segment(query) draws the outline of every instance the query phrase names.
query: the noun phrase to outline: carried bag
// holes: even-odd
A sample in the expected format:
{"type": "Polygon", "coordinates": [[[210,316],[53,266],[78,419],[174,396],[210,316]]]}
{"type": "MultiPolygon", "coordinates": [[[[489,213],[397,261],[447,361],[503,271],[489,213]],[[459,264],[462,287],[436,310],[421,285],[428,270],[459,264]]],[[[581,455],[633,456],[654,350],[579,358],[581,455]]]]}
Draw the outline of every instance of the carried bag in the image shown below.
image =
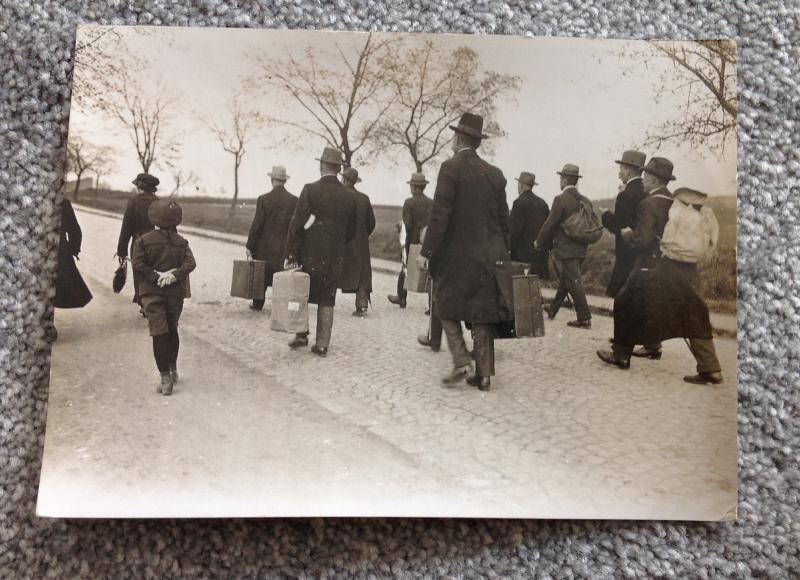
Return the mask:
{"type": "Polygon", "coordinates": [[[675,199],[669,211],[669,217],[664,229],[660,244],[661,253],[668,258],[680,262],[695,263],[708,259],[714,255],[718,243],[719,231],[719,226],[713,211],[705,205],[698,208],[683,202],[679,199],[675,199]]]}
{"type": "Polygon", "coordinates": [[[124,258],[119,258],[119,265],[114,274],[112,284],[112,288],[115,293],[120,293],[124,287],[126,283],[127,277],[127,260],[124,258]]]}
{"type": "Polygon", "coordinates": [[[309,332],[308,314],[308,304],[310,289],[310,275],[304,272],[294,269],[275,273],[273,277],[272,294],[271,329],[291,333],[309,332]]]}
{"type": "Polygon", "coordinates": [[[410,244],[407,260],[406,275],[404,285],[405,290],[412,292],[417,292],[421,293],[426,291],[426,283],[428,276],[428,271],[419,267],[417,263],[417,259],[420,255],[422,244],[410,244]]]}
{"type": "Polygon", "coordinates": [[[265,294],[266,262],[258,260],[235,260],[233,266],[233,272],[230,296],[237,297],[251,300],[263,298],[265,294]]]}
{"type": "Polygon", "coordinates": [[[592,204],[589,200],[575,195],[579,205],[578,210],[563,221],[561,227],[566,236],[573,241],[582,244],[591,244],[596,242],[602,237],[603,227],[601,220],[594,211],[592,204]]]}

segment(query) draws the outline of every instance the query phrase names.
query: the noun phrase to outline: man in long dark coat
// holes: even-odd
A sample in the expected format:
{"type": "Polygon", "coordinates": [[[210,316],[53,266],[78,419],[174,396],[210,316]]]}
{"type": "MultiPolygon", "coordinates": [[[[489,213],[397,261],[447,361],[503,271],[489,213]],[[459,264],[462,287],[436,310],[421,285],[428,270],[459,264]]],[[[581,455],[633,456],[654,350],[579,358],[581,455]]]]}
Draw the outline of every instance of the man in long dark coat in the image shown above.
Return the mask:
{"type": "MultiPolygon", "coordinates": [[[[251,225],[246,245],[248,255],[254,258],[265,262],[265,287],[272,287],[273,274],[282,270],[289,227],[297,202],[297,197],[286,190],[285,184],[289,177],[284,166],[275,166],[269,174],[272,186],[271,191],[258,197],[254,219],[251,225]]],[[[260,311],[264,307],[265,297],[252,300],[251,308],[260,311]]]]}
{"type": "Polygon", "coordinates": [[[669,181],[674,180],[672,163],[664,158],[653,156],[644,168],[643,186],[648,195],[639,205],[634,226],[622,232],[623,240],[638,252],[633,271],[614,301],[614,339],[612,350],[598,350],[597,355],[603,361],[623,369],[630,368],[630,358],[635,344],[651,344],[672,338],[681,337],[688,339],[690,349],[697,362],[697,374],[684,377],[685,382],[697,384],[717,384],[722,382],[721,370],[714,346],[708,309],[697,291],[697,264],[674,261],[661,254],[660,241],[669,217],[669,211],[673,203],[673,196],[667,188],[669,181]]]}
{"type": "Polygon", "coordinates": [[[571,296],[575,309],[577,320],[567,322],[568,326],[586,329],[591,329],[591,318],[582,278],[581,267],[587,253],[588,245],[569,238],[561,227],[564,221],[579,210],[581,203],[591,203],[578,190],[576,186],[580,176],[578,166],[573,164],[565,164],[561,172],[557,172],[560,178],[561,193],[555,197],[549,216],[539,233],[535,245],[538,251],[553,248],[553,254],[558,266],[559,284],[556,294],[548,311],[548,317],[553,320],[567,295],[571,296]]]}
{"type": "Polygon", "coordinates": [[[342,182],[350,191],[356,203],[356,236],[346,247],[341,270],[339,286],[344,293],[355,293],[355,309],[353,316],[363,317],[367,315],[372,287],[372,274],[369,241],[369,237],[374,230],[376,225],[375,215],[369,198],[366,194],[357,190],[354,185],[361,181],[355,168],[350,167],[344,170],[342,176],[342,182]]]}
{"type": "MultiPolygon", "coordinates": [[[[412,197],[405,199],[402,212],[402,222],[405,232],[405,239],[403,244],[404,260],[408,257],[410,244],[419,244],[422,230],[427,226],[433,202],[430,198],[425,195],[424,191],[428,181],[423,173],[413,173],[409,182],[412,197]]],[[[389,295],[388,300],[393,304],[399,305],[402,309],[406,307],[407,291],[404,287],[406,274],[405,262],[398,277],[397,295],[389,295]]]]}
{"type": "MultiPolygon", "coordinates": [[[[342,261],[346,245],[356,236],[356,203],[351,192],[338,180],[337,175],[343,162],[341,151],[327,146],[319,160],[321,177],[318,181],[305,185],[301,193],[290,225],[286,251],[286,266],[290,268],[301,265],[304,272],[310,274],[310,289],[309,302],[317,305],[316,344],[310,349],[313,353],[323,357],[327,355],[332,330],[335,301],[342,261]]],[[[308,332],[297,334],[289,344],[293,348],[308,346],[308,332]]]]}
{"type": "Polygon", "coordinates": [[[522,172],[517,180],[519,197],[513,202],[509,220],[511,260],[530,264],[530,273],[537,276],[541,279],[549,279],[548,255],[546,251],[534,249],[534,245],[542,226],[546,221],[550,212],[548,205],[544,200],[533,193],[532,188],[536,183],[534,174],[527,172],[522,172]]]}
{"type": "Polygon", "coordinates": [[[615,236],[615,260],[609,284],[606,292],[609,297],[615,297],[626,281],[632,269],[636,256],[635,250],[623,242],[621,235],[622,230],[633,226],[638,205],[646,196],[642,182],[642,168],[646,159],[645,154],[638,151],[630,150],[624,152],[620,160],[614,161],[620,166],[618,175],[624,187],[618,194],[615,201],[614,211],[604,211],[601,217],[604,227],[615,236]]]}
{"type": "MultiPolygon", "coordinates": [[[[117,249],[117,254],[120,259],[126,259],[129,255],[129,246],[131,250],[130,255],[133,259],[133,246],[138,238],[154,229],[147,214],[151,204],[158,199],[155,193],[160,182],[158,178],[146,173],[139,174],[132,182],[137,187],[137,195],[129,200],[124,213],[117,249]]],[[[139,277],[134,270],[133,274],[134,292],[133,302],[140,304],[140,311],[144,317],[141,307],[141,300],[139,294],[139,277]]]]}
{"type": "Polygon", "coordinates": [[[498,266],[509,260],[508,239],[508,208],[505,191],[506,181],[501,170],[480,158],[476,151],[482,140],[483,117],[464,112],[457,126],[449,126],[455,133],[453,144],[454,156],[442,164],[439,172],[433,203],[421,253],[429,262],[429,269],[433,282],[433,314],[440,319],[453,360],[453,371],[442,381],[449,385],[466,378],[468,383],[484,391],[490,390],[490,378],[494,373],[494,327],[503,317],[501,299],[498,283],[498,266]],[[465,345],[460,320],[472,324],[476,369],[474,375],[471,357],[465,345]]]}

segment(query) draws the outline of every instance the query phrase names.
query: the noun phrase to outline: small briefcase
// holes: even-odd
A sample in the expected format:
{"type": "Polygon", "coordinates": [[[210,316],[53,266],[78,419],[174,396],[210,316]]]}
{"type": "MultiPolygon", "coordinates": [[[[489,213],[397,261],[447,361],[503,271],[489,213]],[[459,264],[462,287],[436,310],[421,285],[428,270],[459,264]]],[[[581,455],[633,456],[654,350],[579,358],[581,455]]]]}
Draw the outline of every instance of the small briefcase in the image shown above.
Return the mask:
{"type": "Polygon", "coordinates": [[[257,260],[235,260],[233,266],[233,272],[230,296],[252,300],[253,299],[263,299],[265,294],[265,284],[266,262],[257,260]]]}

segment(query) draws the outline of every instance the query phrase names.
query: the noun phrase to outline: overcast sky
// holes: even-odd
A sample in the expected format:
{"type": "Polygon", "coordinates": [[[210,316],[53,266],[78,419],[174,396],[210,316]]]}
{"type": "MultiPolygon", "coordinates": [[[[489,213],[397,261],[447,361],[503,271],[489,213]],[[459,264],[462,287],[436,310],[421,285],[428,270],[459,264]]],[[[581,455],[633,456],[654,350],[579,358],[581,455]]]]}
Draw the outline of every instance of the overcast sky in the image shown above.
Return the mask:
{"type": "MultiPolygon", "coordinates": [[[[516,194],[516,178],[522,170],[535,173],[539,184],[534,190],[550,203],[559,190],[556,172],[567,162],[578,164],[584,177],[578,186],[589,198],[611,198],[618,190],[617,166],[614,162],[622,151],[641,141],[646,132],[664,120],[682,115],[682,97],[665,96],[656,104],[658,78],[672,66],[666,59],[650,59],[646,65],[620,53],[640,45],[636,41],[455,35],[435,35],[443,51],[466,45],[477,51],[484,69],[521,76],[521,85],[514,104],[500,104],[497,120],[508,135],[497,139],[494,155],[486,158],[500,167],[508,180],[509,203],[516,194]]],[[[185,189],[181,193],[231,197],[233,193],[233,161],[202,121],[224,115],[226,102],[255,69],[249,54],[300,55],[309,46],[319,51],[321,58],[335,58],[334,41],[346,51],[358,49],[364,41],[363,33],[201,28],[163,28],[156,34],[141,35],[136,28],[123,29],[120,42],[148,62],[148,79],[158,79],[179,98],[169,122],[179,135],[180,166],[198,175],[197,188],[185,189]]],[[[285,165],[291,177],[286,188],[298,194],[303,184],[320,177],[316,160],[326,143],[313,135],[301,139],[302,148],[274,145],[282,141],[288,129],[272,124],[263,128],[248,148],[240,170],[240,197],[251,198],[270,190],[267,173],[273,165],[285,165]]],[[[716,195],[736,195],[736,143],[728,142],[725,159],[675,146],[645,153],[666,156],[675,162],[676,187],[688,186],[716,195]]],[[[79,135],[94,145],[113,147],[115,170],[102,180],[115,188],[129,190],[131,180],[140,170],[133,145],[124,129],[99,113],[72,105],[69,136],[79,135]]],[[[374,204],[400,205],[408,194],[407,180],[414,169],[407,152],[394,153],[399,164],[380,157],[368,163],[356,156],[353,161],[364,179],[359,188],[370,195],[374,204]]],[[[267,86],[254,105],[265,113],[300,119],[300,108],[267,86]]],[[[173,188],[169,171],[156,167],[150,170],[161,178],[163,194],[173,188]]],[[[432,163],[424,169],[431,183],[427,194],[432,195],[438,167],[432,163]]],[[[419,42],[430,35],[409,35],[409,42],[419,42]]],[[[79,67],[74,75],[86,74],[79,67]]],[[[116,41],[107,45],[113,51],[116,41]]]]}

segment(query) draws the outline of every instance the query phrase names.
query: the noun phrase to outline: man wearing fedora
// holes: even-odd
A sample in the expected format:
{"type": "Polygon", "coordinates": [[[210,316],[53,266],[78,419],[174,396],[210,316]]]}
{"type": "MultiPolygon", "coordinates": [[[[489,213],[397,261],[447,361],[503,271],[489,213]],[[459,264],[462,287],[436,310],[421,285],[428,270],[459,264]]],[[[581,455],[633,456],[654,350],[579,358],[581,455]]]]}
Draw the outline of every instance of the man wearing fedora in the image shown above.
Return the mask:
{"type": "Polygon", "coordinates": [[[518,183],[518,197],[513,203],[509,220],[511,260],[530,264],[530,273],[537,276],[541,279],[549,279],[548,255],[546,251],[534,249],[534,245],[537,237],[550,212],[548,205],[543,199],[535,195],[532,190],[536,183],[534,174],[522,171],[517,179],[518,183]]]}
{"type": "Polygon", "coordinates": [[[346,247],[340,275],[339,286],[344,293],[355,293],[355,310],[352,316],[365,317],[367,313],[372,289],[372,276],[369,237],[374,230],[376,225],[375,215],[369,198],[366,194],[357,190],[355,184],[361,181],[358,172],[355,168],[349,167],[342,172],[342,181],[351,193],[356,203],[356,236],[346,247]]]}
{"type": "Polygon", "coordinates": [[[442,163],[437,180],[433,203],[420,257],[428,260],[430,274],[433,280],[433,314],[440,319],[453,360],[453,371],[442,380],[445,385],[452,385],[466,378],[468,383],[484,391],[490,390],[491,378],[495,373],[494,348],[495,325],[503,319],[503,305],[497,278],[505,273],[499,270],[509,259],[508,207],[505,193],[506,180],[500,169],[481,159],[476,152],[483,138],[483,117],[465,112],[456,126],[449,126],[454,132],[453,157],[442,163]],[[473,373],[473,362],[462,335],[461,321],[471,324],[476,366],[473,373]]]}
{"type": "Polygon", "coordinates": [[[621,232],[624,242],[638,251],[634,268],[627,282],[617,295],[614,302],[614,341],[611,350],[597,350],[598,357],[605,362],[623,369],[630,368],[630,358],[635,344],[657,344],[664,340],[679,337],[688,339],[689,346],[697,362],[697,374],[684,377],[685,382],[697,384],[717,384],[723,381],[712,338],[712,330],[707,307],[697,291],[697,263],[679,262],[662,255],[660,244],[674,199],[666,184],[675,179],[672,164],[667,158],[652,157],[644,168],[643,186],[648,195],[639,205],[634,226],[621,232]]]}
{"type": "MultiPolygon", "coordinates": [[[[272,187],[271,191],[258,197],[256,205],[256,212],[250,228],[246,246],[248,257],[265,262],[265,287],[271,287],[274,274],[282,270],[289,225],[297,203],[297,197],[292,194],[284,187],[289,177],[284,166],[274,166],[269,174],[272,187]]],[[[261,311],[265,303],[265,297],[254,299],[250,307],[254,310],[261,311]]]]}
{"type": "Polygon", "coordinates": [[[428,182],[424,174],[419,172],[413,174],[408,182],[412,196],[405,200],[402,212],[402,222],[405,232],[405,240],[402,248],[403,254],[403,266],[398,277],[397,288],[397,295],[388,295],[388,300],[393,304],[399,305],[402,309],[406,307],[407,291],[404,287],[406,273],[405,264],[411,244],[419,244],[422,230],[427,227],[433,201],[423,193],[428,182]]]}
{"type": "MultiPolygon", "coordinates": [[[[347,244],[356,236],[356,203],[351,192],[340,182],[337,176],[343,163],[341,150],[325,146],[322,156],[318,158],[321,177],[318,181],[304,185],[290,224],[286,248],[286,267],[290,269],[299,266],[310,276],[309,304],[317,304],[316,344],[310,349],[313,353],[323,357],[327,355],[332,331],[334,308],[342,259],[347,244]]],[[[308,332],[297,334],[289,344],[293,349],[308,346],[308,332]]]]}
{"type": "Polygon", "coordinates": [[[535,244],[536,249],[542,251],[552,248],[554,257],[558,266],[559,285],[555,296],[548,310],[548,319],[554,319],[567,295],[571,296],[575,309],[577,319],[566,324],[571,327],[586,329],[591,329],[591,318],[582,278],[581,267],[587,253],[588,244],[571,239],[562,229],[563,222],[579,210],[582,203],[591,206],[591,202],[579,192],[576,186],[581,176],[577,165],[567,163],[559,173],[561,193],[555,197],[549,216],[540,231],[535,244]]]}
{"type": "MultiPolygon", "coordinates": [[[[150,205],[158,199],[155,193],[160,182],[158,178],[147,173],[139,173],[131,183],[137,187],[137,194],[128,201],[123,217],[120,234],[118,239],[117,252],[120,261],[127,259],[129,255],[128,247],[132,259],[136,240],[154,228],[148,216],[150,205]]],[[[144,312],[141,308],[141,299],[139,293],[140,278],[134,269],[133,274],[134,294],[133,301],[140,306],[140,312],[144,317],[144,312]]]]}
{"type": "Polygon", "coordinates": [[[615,199],[614,211],[604,211],[601,216],[604,227],[615,236],[615,261],[607,291],[609,297],[615,297],[626,281],[632,269],[636,254],[635,250],[623,242],[621,235],[622,230],[633,226],[638,205],[646,196],[643,188],[642,171],[646,158],[645,154],[634,150],[627,150],[622,155],[621,159],[615,161],[619,166],[618,176],[624,186],[615,199]]]}

